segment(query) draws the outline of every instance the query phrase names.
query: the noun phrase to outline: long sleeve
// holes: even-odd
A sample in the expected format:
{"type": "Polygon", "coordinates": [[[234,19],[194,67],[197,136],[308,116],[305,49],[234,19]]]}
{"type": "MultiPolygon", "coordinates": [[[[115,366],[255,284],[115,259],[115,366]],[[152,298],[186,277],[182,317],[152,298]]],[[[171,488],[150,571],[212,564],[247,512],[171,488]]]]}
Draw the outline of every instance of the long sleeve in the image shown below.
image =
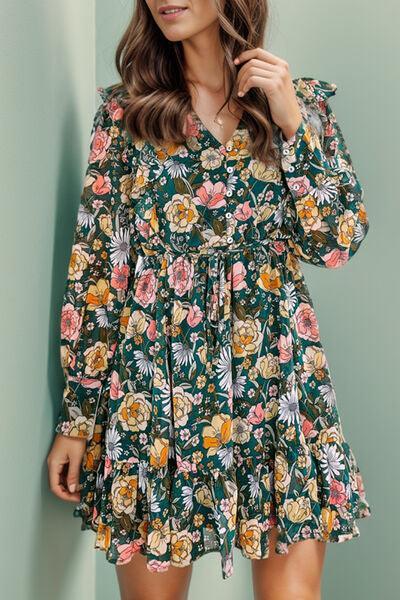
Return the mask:
{"type": "Polygon", "coordinates": [[[280,147],[281,165],[284,180],[288,187],[287,202],[285,208],[286,226],[292,235],[291,243],[297,256],[304,261],[321,267],[334,268],[342,266],[357,252],[369,229],[369,221],[364,202],[364,192],[354,168],[350,154],[334,112],[328,102],[328,98],[336,93],[336,84],[310,78],[304,77],[293,80],[299,105],[303,118],[296,132],[287,140],[279,129],[278,143],[280,147]]]}
{"type": "Polygon", "coordinates": [[[122,310],[126,296],[129,281],[134,272],[135,255],[130,246],[130,193],[132,185],[132,158],[126,143],[126,132],[122,127],[123,109],[116,98],[109,98],[109,88],[98,88],[102,101],[95,114],[91,134],[89,157],[78,211],[61,311],[60,324],[61,343],[60,356],[65,382],[61,406],[55,431],[67,435],[91,439],[105,379],[109,373],[117,345],[122,310]]]}

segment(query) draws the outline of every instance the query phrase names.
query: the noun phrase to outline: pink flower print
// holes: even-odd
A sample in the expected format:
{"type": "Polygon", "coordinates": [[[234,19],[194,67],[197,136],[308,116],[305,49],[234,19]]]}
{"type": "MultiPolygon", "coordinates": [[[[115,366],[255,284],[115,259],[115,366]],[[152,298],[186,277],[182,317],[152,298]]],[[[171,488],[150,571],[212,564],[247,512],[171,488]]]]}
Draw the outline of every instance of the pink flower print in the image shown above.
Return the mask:
{"type": "Polygon", "coordinates": [[[223,182],[218,182],[214,184],[209,180],[196,190],[198,196],[192,197],[195,204],[204,206],[210,209],[220,208],[226,205],[226,201],[225,197],[226,187],[223,182]]]}
{"type": "Polygon", "coordinates": [[[154,341],[156,338],[156,333],[157,335],[156,328],[156,321],[153,319],[152,319],[149,324],[146,331],[147,335],[148,338],[152,341],[154,341]]]}
{"type": "Polygon", "coordinates": [[[298,335],[304,339],[312,341],[319,341],[320,338],[319,333],[319,329],[317,319],[313,309],[310,304],[302,302],[297,308],[294,315],[298,335]]]}
{"type": "Polygon", "coordinates": [[[186,461],[182,460],[181,457],[177,456],[176,459],[177,472],[197,472],[197,469],[196,464],[186,460],[186,461]]]}
{"type": "Polygon", "coordinates": [[[304,417],[302,417],[302,430],[305,437],[305,438],[309,438],[312,437],[318,433],[313,428],[313,423],[304,417]]]}
{"type": "Polygon", "coordinates": [[[113,99],[108,102],[107,106],[111,119],[114,121],[122,119],[124,113],[124,109],[123,108],[118,102],[116,99],[113,99]]]}
{"type": "Polygon", "coordinates": [[[252,424],[258,425],[259,424],[263,421],[264,417],[264,412],[263,407],[261,402],[254,406],[251,406],[247,420],[252,424]]]}
{"type": "Polygon", "coordinates": [[[103,474],[104,474],[104,479],[106,479],[112,471],[112,462],[109,456],[106,456],[105,459],[103,474]]]}
{"type": "Polygon", "coordinates": [[[61,337],[70,341],[74,341],[78,338],[80,330],[82,323],[82,316],[78,310],[75,310],[75,308],[71,303],[67,303],[62,309],[61,318],[61,337]]]}
{"type": "Polygon", "coordinates": [[[232,267],[227,274],[227,280],[231,281],[232,278],[232,286],[233,290],[241,290],[247,288],[246,277],[247,270],[244,265],[241,261],[236,261],[232,266],[232,267]]]}
{"type": "Polygon", "coordinates": [[[98,126],[95,132],[91,145],[91,149],[89,157],[89,163],[100,162],[104,161],[107,155],[107,151],[111,143],[111,138],[105,130],[100,126],[98,126]]]}
{"type": "Polygon", "coordinates": [[[178,296],[182,296],[191,288],[193,279],[194,267],[191,261],[184,257],[180,256],[169,265],[168,272],[169,277],[168,281],[170,285],[175,291],[178,296]]]}
{"type": "Polygon", "coordinates": [[[154,302],[156,298],[156,293],[157,279],[153,269],[149,268],[144,270],[137,280],[136,292],[134,298],[141,306],[146,307],[154,302]]]}
{"type": "Polygon", "coordinates": [[[286,243],[283,241],[275,241],[274,243],[273,241],[273,246],[278,255],[282,254],[286,249],[286,243]]]}
{"type": "Polygon", "coordinates": [[[296,197],[301,197],[305,195],[309,192],[311,185],[310,180],[305,176],[301,176],[301,177],[289,179],[288,184],[289,187],[296,197]]]}
{"type": "Polygon", "coordinates": [[[345,504],[347,500],[346,496],[344,483],[336,480],[332,480],[330,484],[330,492],[329,503],[330,503],[336,506],[340,506],[345,504]]]}
{"type": "Polygon", "coordinates": [[[124,395],[120,381],[119,377],[119,373],[117,371],[113,371],[111,376],[110,387],[110,397],[112,400],[116,400],[120,398],[124,395]]]}
{"type": "Polygon", "coordinates": [[[323,260],[328,268],[337,268],[347,263],[349,256],[349,247],[345,250],[341,250],[337,248],[328,253],[323,256],[323,260]]]}
{"type": "Polygon", "coordinates": [[[145,221],[141,219],[137,219],[136,225],[138,233],[141,234],[143,238],[147,239],[149,238],[150,230],[150,223],[145,221]]]}
{"type": "Polygon", "coordinates": [[[130,544],[121,544],[117,546],[119,557],[118,555],[117,564],[120,565],[125,564],[129,562],[134,554],[139,551],[140,547],[143,543],[142,539],[132,541],[130,544]]]}
{"type": "Polygon", "coordinates": [[[281,334],[278,341],[279,359],[280,362],[283,363],[290,361],[293,355],[293,347],[292,343],[293,341],[292,334],[289,332],[287,336],[281,334]]]}
{"type": "Polygon", "coordinates": [[[161,561],[154,559],[146,562],[147,569],[151,572],[163,572],[167,571],[170,565],[170,561],[161,561]]]}
{"type": "Polygon", "coordinates": [[[126,264],[121,266],[120,268],[117,264],[113,269],[111,280],[111,286],[118,290],[126,290],[128,286],[128,279],[130,270],[128,264],[126,264]]]}
{"type": "Polygon", "coordinates": [[[203,313],[200,308],[200,307],[196,305],[192,305],[189,309],[187,317],[187,321],[190,327],[195,327],[202,321],[203,317],[203,313]]]}
{"type": "Polygon", "coordinates": [[[99,174],[96,179],[92,185],[92,189],[95,195],[103,195],[108,194],[111,190],[111,181],[109,176],[104,176],[100,174],[99,174]]]}
{"type": "Polygon", "coordinates": [[[189,137],[197,137],[199,133],[199,129],[198,125],[193,118],[191,114],[187,114],[186,129],[186,135],[189,137]]]}
{"type": "Polygon", "coordinates": [[[246,221],[251,217],[253,213],[253,209],[251,208],[250,203],[249,201],[245,201],[245,202],[237,207],[234,214],[235,218],[240,221],[246,221]]]}

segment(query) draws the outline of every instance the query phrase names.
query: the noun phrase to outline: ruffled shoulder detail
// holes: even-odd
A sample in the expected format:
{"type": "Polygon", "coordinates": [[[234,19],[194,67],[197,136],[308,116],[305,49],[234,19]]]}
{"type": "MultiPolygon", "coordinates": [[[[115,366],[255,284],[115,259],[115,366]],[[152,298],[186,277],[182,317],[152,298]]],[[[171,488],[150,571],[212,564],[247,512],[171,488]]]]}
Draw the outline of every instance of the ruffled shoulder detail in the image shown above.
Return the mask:
{"type": "Polygon", "coordinates": [[[105,103],[114,99],[120,102],[126,94],[125,86],[121,83],[117,84],[112,84],[106,87],[102,86],[98,86],[96,89],[102,100],[105,103]]]}
{"type": "Polygon", "coordinates": [[[328,103],[328,99],[336,94],[337,88],[336,83],[326,81],[310,77],[300,77],[292,80],[299,103],[300,109],[305,121],[309,122],[318,132],[321,142],[323,144],[325,128],[327,127],[329,119],[333,119],[332,110],[328,103]]]}
{"type": "Polygon", "coordinates": [[[337,84],[335,83],[308,77],[300,77],[292,80],[297,95],[307,102],[312,102],[325,101],[330,97],[335,95],[337,90],[337,84]]]}

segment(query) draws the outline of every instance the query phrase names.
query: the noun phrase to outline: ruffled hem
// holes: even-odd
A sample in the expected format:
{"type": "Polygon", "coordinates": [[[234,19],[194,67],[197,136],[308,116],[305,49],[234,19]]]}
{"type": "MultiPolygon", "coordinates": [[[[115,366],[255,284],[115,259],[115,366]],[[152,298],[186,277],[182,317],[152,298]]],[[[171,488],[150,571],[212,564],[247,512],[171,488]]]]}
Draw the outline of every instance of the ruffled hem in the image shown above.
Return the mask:
{"type": "MultiPolygon", "coordinates": [[[[149,478],[141,476],[138,462],[112,462],[106,459],[105,478],[97,479],[96,489],[87,490],[85,495],[72,514],[82,520],[81,529],[96,531],[94,548],[104,551],[109,563],[118,565],[127,564],[138,551],[147,558],[147,569],[152,572],[164,571],[171,566],[182,567],[190,565],[203,555],[213,552],[220,552],[223,580],[233,574],[233,547],[239,549],[244,557],[251,559],[267,558],[271,550],[269,544],[271,528],[278,526],[278,536],[273,550],[280,555],[288,554],[290,546],[302,540],[315,539],[326,542],[338,543],[359,537],[360,533],[356,520],[370,516],[371,510],[364,494],[361,476],[356,468],[357,490],[353,490],[355,503],[344,506],[324,505],[321,492],[311,511],[306,514],[304,496],[287,501],[300,503],[292,514],[294,520],[286,526],[287,514],[282,504],[276,501],[273,493],[255,505],[245,499],[246,505],[238,499],[234,468],[193,477],[189,472],[168,471],[167,467],[152,471],[149,478]],[[195,505],[191,504],[193,498],[197,498],[195,505]]],[[[260,476],[271,480],[270,467],[263,465],[256,469],[260,476]]]]}
{"type": "MultiPolygon", "coordinates": [[[[356,521],[372,515],[369,507],[361,507],[356,513],[352,525],[347,529],[332,530],[328,532],[324,526],[310,528],[307,524],[302,528],[296,537],[289,539],[286,530],[282,529],[277,525],[281,539],[277,541],[273,550],[276,554],[284,555],[289,553],[290,546],[307,539],[313,539],[329,543],[340,543],[361,537],[360,530],[356,521]]],[[[136,536],[125,547],[123,560],[111,553],[109,549],[104,543],[107,533],[106,528],[101,522],[97,524],[92,521],[88,521],[82,510],[78,508],[73,511],[73,516],[82,519],[81,530],[95,531],[96,535],[93,549],[104,551],[107,562],[117,565],[129,563],[138,551],[144,556],[149,555],[144,540],[140,535],[139,529],[146,530],[146,523],[142,522],[135,532],[136,536]]],[[[243,557],[252,560],[258,560],[266,558],[270,555],[271,550],[269,541],[272,525],[266,529],[260,525],[260,541],[261,553],[251,552],[243,545],[239,536],[235,536],[234,545],[240,552],[243,557]]],[[[152,572],[161,572],[169,568],[169,566],[184,567],[192,564],[203,556],[207,554],[220,552],[218,548],[207,548],[203,547],[192,553],[189,559],[183,563],[179,561],[164,560],[160,561],[148,561],[147,568],[152,572]]],[[[254,527],[254,523],[242,521],[242,528],[249,529],[254,527]]],[[[222,572],[223,580],[233,575],[233,565],[230,573],[226,575],[222,572]]],[[[238,525],[238,532],[241,526],[238,525]]]]}

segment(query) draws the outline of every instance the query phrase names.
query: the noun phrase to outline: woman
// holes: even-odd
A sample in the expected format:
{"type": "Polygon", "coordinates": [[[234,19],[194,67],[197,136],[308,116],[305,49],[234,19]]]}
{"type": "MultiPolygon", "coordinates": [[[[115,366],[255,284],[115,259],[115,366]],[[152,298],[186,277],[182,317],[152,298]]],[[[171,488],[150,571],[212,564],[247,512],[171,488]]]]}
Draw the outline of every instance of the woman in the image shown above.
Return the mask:
{"type": "Polygon", "coordinates": [[[140,0],[116,54],[122,84],[99,90],[103,99],[94,118],[89,161],[78,217],[61,317],[61,353],[66,382],[55,442],[48,458],[51,490],[60,498],[79,503],[73,514],[82,518],[82,528],[96,531],[95,547],[104,550],[108,561],[115,564],[122,598],[187,598],[193,561],[212,550],[220,553],[223,579],[232,575],[234,545],[252,561],[255,596],[261,599],[319,598],[325,544],[359,537],[356,520],[371,514],[358,464],[343,434],[327,359],[321,343],[317,321],[299,261],[327,268],[342,267],[357,251],[369,228],[362,190],[329,100],[337,85],[306,77],[292,80],[287,62],[261,48],[267,19],[267,1],[179,0],[173,5],[161,0],[140,0]]]}

